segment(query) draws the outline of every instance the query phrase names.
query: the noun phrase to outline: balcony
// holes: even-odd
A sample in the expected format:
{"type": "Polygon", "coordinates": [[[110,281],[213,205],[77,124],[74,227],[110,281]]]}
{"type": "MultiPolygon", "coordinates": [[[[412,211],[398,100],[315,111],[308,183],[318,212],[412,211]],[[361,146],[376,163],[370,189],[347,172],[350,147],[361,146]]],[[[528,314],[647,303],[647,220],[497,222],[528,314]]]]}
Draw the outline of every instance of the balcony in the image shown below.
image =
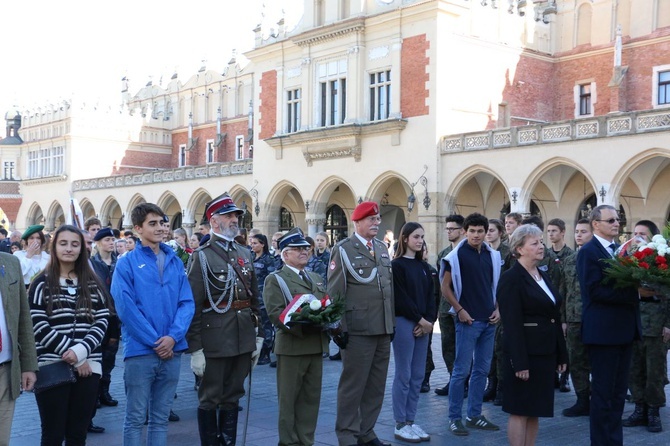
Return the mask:
{"type": "Polygon", "coordinates": [[[208,178],[219,178],[253,173],[253,159],[242,160],[242,161],[194,166],[189,166],[173,169],[157,169],[151,171],[148,167],[146,172],[134,174],[112,176],[73,181],[73,191],[81,191],[118,188],[161,183],[172,183],[176,181],[187,181],[200,180],[208,178]]]}
{"type": "Polygon", "coordinates": [[[670,110],[661,111],[651,110],[615,114],[589,118],[492,130],[455,135],[443,136],[439,142],[440,154],[446,154],[456,152],[484,150],[554,143],[629,135],[637,135],[657,132],[670,131],[670,110]]]}

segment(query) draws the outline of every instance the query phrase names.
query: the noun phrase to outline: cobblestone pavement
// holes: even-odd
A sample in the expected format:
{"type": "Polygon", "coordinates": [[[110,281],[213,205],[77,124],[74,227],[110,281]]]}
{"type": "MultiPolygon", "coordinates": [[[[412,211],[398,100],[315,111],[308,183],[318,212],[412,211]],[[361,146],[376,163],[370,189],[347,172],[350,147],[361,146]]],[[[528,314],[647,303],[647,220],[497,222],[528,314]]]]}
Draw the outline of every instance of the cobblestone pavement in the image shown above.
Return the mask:
{"type": "MultiPolygon", "coordinates": [[[[499,432],[472,431],[468,437],[454,437],[447,429],[448,404],[447,397],[436,395],[431,389],[431,393],[421,394],[416,422],[432,435],[431,445],[461,444],[482,446],[507,444],[506,429],[507,415],[490,403],[485,403],[483,414],[493,422],[502,426],[499,432]]],[[[246,443],[251,446],[269,446],[278,442],[276,423],[278,411],[277,406],[275,369],[265,365],[254,368],[251,403],[246,443]]],[[[575,400],[574,393],[561,393],[557,391],[555,402],[555,418],[541,420],[537,445],[577,446],[589,444],[588,417],[568,418],[561,416],[561,410],[572,405],[575,400]]],[[[190,356],[183,355],[180,382],[178,386],[178,397],[174,400],[173,409],[181,417],[181,421],[169,423],[169,445],[199,445],[199,440],[196,416],[197,397],[193,387],[194,380],[189,365],[190,356]]],[[[125,401],[123,386],[123,361],[120,353],[112,380],[111,393],[121,403],[116,407],[104,407],[99,410],[94,423],[107,428],[104,434],[88,434],[88,444],[94,446],[111,446],[122,445],[122,430],[125,401]]],[[[342,362],[324,359],[323,391],[316,437],[317,445],[337,445],[334,429],[336,409],[336,392],[342,362]]],[[[33,393],[26,393],[18,399],[12,432],[10,446],[34,446],[40,443],[40,421],[33,393]]],[[[624,428],[625,445],[670,445],[670,412],[663,407],[661,414],[665,430],[661,433],[655,434],[649,433],[643,428],[624,428]]],[[[397,445],[405,444],[394,439],[391,394],[390,390],[393,377],[393,359],[391,359],[385,401],[376,429],[378,436],[397,445]]],[[[448,374],[441,360],[436,360],[438,368],[431,377],[432,388],[443,386],[448,380],[448,374]]],[[[240,415],[237,444],[242,445],[242,434],[247,402],[246,396],[240,403],[246,408],[240,415]]],[[[440,358],[438,336],[432,346],[435,358],[440,358]]],[[[624,417],[632,412],[633,404],[626,404],[624,417]]]]}

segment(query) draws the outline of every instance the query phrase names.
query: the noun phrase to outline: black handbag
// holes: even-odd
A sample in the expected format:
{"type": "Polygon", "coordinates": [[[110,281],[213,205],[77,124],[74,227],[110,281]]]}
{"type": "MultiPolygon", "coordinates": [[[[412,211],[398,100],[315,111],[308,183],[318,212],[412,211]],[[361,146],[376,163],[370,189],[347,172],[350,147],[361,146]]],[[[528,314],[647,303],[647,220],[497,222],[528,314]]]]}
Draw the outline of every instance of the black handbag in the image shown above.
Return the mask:
{"type": "Polygon", "coordinates": [[[47,390],[63,385],[76,382],[77,378],[73,366],[63,361],[58,361],[42,366],[40,366],[37,375],[37,379],[34,388],[34,393],[38,394],[47,390]]]}

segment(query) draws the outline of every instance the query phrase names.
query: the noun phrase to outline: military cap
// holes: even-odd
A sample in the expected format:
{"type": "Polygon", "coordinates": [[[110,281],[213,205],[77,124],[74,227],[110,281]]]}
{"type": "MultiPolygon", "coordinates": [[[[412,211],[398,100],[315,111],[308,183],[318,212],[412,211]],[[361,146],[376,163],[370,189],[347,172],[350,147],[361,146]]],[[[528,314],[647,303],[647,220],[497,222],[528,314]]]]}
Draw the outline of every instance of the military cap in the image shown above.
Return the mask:
{"type": "Polygon", "coordinates": [[[236,214],[241,215],[245,212],[236,206],[234,202],[228,193],[224,193],[206,204],[205,212],[205,216],[209,221],[213,215],[218,214],[225,214],[233,212],[238,213],[236,214]]]}
{"type": "Polygon", "coordinates": [[[296,227],[292,229],[279,239],[278,244],[279,249],[282,250],[288,247],[307,247],[311,246],[309,242],[304,238],[304,235],[301,229],[296,227]]]}
{"type": "Polygon", "coordinates": [[[101,240],[106,237],[114,237],[114,234],[112,229],[108,227],[107,227],[100,229],[96,234],[93,241],[97,241],[101,240]]]}
{"type": "Polygon", "coordinates": [[[351,217],[352,221],[358,221],[363,219],[367,217],[379,214],[379,207],[377,203],[370,201],[366,201],[368,202],[363,202],[356,206],[353,212],[351,217]]]}

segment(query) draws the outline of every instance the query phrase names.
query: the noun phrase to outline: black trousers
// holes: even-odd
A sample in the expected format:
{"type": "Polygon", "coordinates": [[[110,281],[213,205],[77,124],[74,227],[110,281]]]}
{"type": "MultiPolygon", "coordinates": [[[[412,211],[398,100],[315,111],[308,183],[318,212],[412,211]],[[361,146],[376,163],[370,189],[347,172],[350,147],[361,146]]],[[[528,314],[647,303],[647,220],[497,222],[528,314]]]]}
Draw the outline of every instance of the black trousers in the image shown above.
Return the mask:
{"type": "Polygon", "coordinates": [[[622,417],[627,389],[632,352],[632,344],[616,345],[591,345],[587,346],[590,360],[592,381],[591,383],[590,424],[591,446],[614,446],[623,445],[622,417]]]}
{"type": "Polygon", "coordinates": [[[40,416],[42,433],[41,438],[41,446],[61,446],[65,440],[65,446],[78,446],[86,444],[87,428],[91,419],[97,396],[100,376],[95,373],[85,378],[78,377],[77,382],[57,387],[35,395],[40,416]]]}

